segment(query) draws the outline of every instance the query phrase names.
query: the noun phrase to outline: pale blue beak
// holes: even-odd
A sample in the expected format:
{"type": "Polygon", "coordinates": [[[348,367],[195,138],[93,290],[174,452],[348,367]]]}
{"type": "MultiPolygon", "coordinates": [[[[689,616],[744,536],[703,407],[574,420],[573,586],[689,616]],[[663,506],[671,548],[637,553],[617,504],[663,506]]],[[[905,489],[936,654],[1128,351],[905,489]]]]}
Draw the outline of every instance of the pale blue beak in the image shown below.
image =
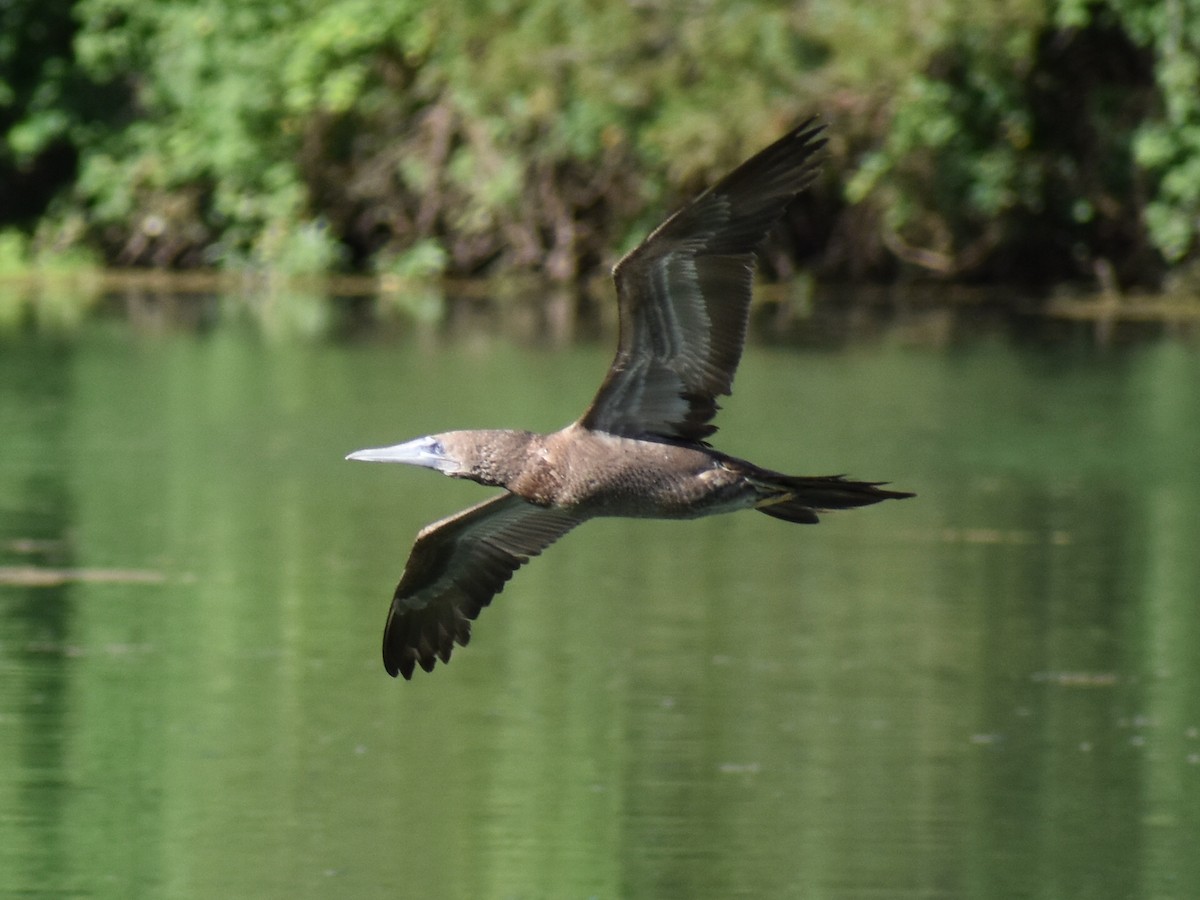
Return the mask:
{"type": "Polygon", "coordinates": [[[441,471],[446,471],[457,467],[457,463],[446,455],[442,442],[435,437],[424,437],[393,446],[360,450],[347,455],[347,460],[401,463],[431,468],[441,471]]]}

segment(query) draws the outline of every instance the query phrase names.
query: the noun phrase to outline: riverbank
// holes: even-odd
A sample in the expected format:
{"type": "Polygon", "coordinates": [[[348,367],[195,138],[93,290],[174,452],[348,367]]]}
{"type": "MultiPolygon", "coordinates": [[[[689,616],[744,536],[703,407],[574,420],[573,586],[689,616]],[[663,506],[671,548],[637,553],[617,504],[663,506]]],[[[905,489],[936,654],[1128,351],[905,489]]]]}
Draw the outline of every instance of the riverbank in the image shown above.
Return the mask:
{"type": "MultiPolygon", "coordinates": [[[[96,316],[121,318],[136,331],[207,330],[232,321],[245,321],[265,334],[282,338],[320,339],[331,335],[380,335],[417,328],[431,335],[505,335],[515,341],[562,345],[580,339],[607,340],[617,332],[616,299],[610,280],[597,278],[574,290],[527,276],[491,279],[401,279],[394,276],[315,276],[251,275],[214,271],[88,270],[0,277],[0,332],[35,331],[69,333],[96,316]]],[[[901,334],[906,343],[945,347],[968,333],[1004,326],[1057,339],[1080,334],[1099,344],[1155,335],[1200,336],[1200,293],[1172,292],[1059,291],[1036,294],[1009,286],[823,284],[801,275],[788,281],[756,285],[751,330],[761,340],[784,345],[827,345],[866,339],[886,331],[901,334]]]]}

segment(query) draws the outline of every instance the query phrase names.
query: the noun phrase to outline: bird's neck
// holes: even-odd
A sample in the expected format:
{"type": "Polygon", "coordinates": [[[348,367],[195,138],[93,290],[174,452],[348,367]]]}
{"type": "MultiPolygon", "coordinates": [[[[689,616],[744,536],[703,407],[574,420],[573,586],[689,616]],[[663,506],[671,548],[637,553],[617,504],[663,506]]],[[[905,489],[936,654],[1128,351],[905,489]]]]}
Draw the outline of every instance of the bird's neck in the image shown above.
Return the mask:
{"type": "Polygon", "coordinates": [[[473,446],[469,466],[461,475],[484,485],[507,487],[527,470],[531,461],[536,458],[541,447],[542,436],[528,431],[506,430],[484,430],[468,432],[473,446]]]}

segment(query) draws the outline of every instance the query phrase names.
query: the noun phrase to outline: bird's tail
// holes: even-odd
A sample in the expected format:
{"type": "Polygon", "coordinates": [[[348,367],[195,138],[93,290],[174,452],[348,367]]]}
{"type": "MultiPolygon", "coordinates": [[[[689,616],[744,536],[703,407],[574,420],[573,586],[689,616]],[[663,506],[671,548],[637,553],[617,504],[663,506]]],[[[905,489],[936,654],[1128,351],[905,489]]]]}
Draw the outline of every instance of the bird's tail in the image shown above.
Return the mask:
{"type": "Polygon", "coordinates": [[[819,512],[865,506],[889,499],[902,499],[915,496],[914,493],[881,489],[884,482],[870,482],[848,481],[843,475],[818,477],[788,476],[772,472],[761,471],[750,479],[760,491],[760,497],[754,508],[768,515],[787,521],[801,523],[817,523],[819,512]]]}

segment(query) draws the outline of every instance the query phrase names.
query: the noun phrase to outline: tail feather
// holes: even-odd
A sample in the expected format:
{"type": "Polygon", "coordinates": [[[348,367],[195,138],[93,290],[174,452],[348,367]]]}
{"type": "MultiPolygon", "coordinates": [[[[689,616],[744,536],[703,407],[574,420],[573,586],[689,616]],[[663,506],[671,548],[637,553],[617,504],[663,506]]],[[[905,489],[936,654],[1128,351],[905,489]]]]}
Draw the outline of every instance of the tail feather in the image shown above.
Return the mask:
{"type": "Polygon", "coordinates": [[[843,475],[818,477],[786,476],[773,473],[764,473],[753,480],[762,491],[762,496],[756,507],[761,512],[786,521],[811,524],[819,521],[817,513],[832,510],[854,508],[873,504],[889,499],[902,499],[916,496],[909,492],[885,490],[881,486],[887,482],[868,482],[848,481],[843,475]]]}

